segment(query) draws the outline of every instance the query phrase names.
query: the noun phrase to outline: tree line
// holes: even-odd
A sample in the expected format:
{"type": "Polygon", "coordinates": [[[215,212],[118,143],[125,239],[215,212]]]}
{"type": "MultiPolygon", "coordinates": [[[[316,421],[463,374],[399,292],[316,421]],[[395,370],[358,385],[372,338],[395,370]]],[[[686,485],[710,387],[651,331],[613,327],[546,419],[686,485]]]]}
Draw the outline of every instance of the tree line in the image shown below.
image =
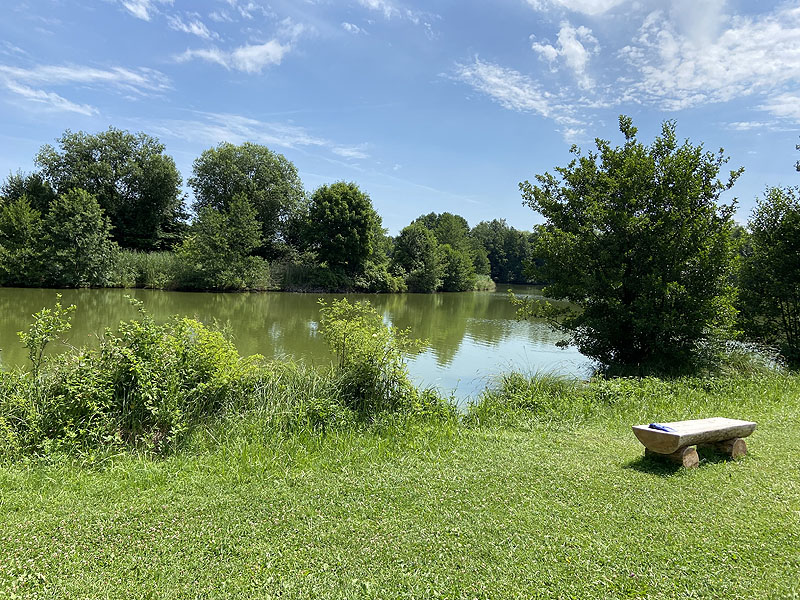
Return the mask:
{"type": "Polygon", "coordinates": [[[396,237],[388,236],[369,196],[353,182],[334,182],[307,193],[292,162],[262,145],[222,143],[203,152],[194,162],[188,185],[194,196],[190,206],[182,190],[183,177],[159,140],[144,133],[133,133],[113,128],[97,134],[66,131],[54,145],[44,145],[35,157],[35,172],[10,174],[0,188],[0,285],[70,287],[137,286],[185,289],[244,290],[271,289],[308,289],[395,292],[461,291],[494,287],[494,282],[526,283],[524,264],[531,259],[532,234],[509,227],[504,220],[485,221],[471,228],[463,217],[449,213],[421,215],[396,237]]]}

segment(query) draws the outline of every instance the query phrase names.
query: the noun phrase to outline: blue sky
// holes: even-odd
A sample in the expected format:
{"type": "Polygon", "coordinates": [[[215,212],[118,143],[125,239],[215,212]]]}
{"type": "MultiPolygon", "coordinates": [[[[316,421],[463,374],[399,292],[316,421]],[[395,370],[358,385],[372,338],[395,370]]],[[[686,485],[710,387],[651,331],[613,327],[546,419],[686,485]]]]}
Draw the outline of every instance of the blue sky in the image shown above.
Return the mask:
{"type": "Polygon", "coordinates": [[[444,0],[424,2],[405,0],[39,0],[6,5],[0,27],[0,175],[33,168],[33,158],[41,144],[52,143],[66,129],[96,132],[111,126],[153,134],[164,143],[186,179],[193,161],[203,150],[224,141],[262,143],[294,161],[308,190],[335,180],[355,181],[367,192],[393,235],[421,213],[450,211],[465,216],[471,224],[499,217],[526,230],[541,219],[521,204],[517,183],[568,162],[571,143],[588,149],[596,136],[620,143],[616,117],[622,113],[632,116],[643,140],[650,142],[665,119],[677,119],[679,134],[714,150],[722,146],[731,157],[730,167],[746,167],[732,193],[740,199],[739,220],[743,222],[766,185],[795,185],[800,179],[794,169],[800,132],[800,2],[691,0],[444,0]]]}

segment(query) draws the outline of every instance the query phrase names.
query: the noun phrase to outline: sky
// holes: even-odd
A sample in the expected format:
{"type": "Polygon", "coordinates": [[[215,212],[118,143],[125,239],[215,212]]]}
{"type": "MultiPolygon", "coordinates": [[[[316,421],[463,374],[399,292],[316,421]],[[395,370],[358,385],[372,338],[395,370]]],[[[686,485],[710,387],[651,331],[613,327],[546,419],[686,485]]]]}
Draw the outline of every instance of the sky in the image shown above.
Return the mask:
{"type": "Polygon", "coordinates": [[[665,120],[676,120],[678,135],[713,151],[724,147],[731,167],[746,170],[725,200],[738,199],[737,221],[744,222],[767,185],[798,185],[800,176],[794,169],[800,137],[800,1],[737,0],[315,0],[35,0],[5,3],[0,28],[0,176],[35,169],[34,158],[42,144],[53,144],[66,129],[96,133],[112,126],[159,137],[186,180],[197,155],[221,142],[263,144],[294,162],[308,191],[335,181],[354,181],[369,195],[392,235],[416,217],[432,211],[462,214],[471,224],[502,217],[515,228],[528,230],[543,219],[521,203],[518,183],[568,163],[572,144],[588,151],[599,137],[621,145],[618,115],[631,115],[643,142],[651,143],[665,120]]]}

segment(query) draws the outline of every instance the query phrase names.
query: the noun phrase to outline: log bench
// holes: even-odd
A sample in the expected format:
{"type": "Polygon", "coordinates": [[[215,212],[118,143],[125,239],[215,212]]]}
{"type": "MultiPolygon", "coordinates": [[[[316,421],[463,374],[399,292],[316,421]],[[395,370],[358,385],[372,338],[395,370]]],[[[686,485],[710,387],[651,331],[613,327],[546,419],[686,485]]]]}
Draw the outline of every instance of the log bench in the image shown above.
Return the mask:
{"type": "Polygon", "coordinates": [[[757,424],[753,422],[718,417],[702,419],[633,426],[633,431],[637,438],[645,447],[645,456],[662,456],[687,468],[697,467],[699,460],[695,445],[709,446],[728,455],[734,459],[745,455],[747,451],[746,443],[742,438],[749,436],[756,428],[757,424]]]}

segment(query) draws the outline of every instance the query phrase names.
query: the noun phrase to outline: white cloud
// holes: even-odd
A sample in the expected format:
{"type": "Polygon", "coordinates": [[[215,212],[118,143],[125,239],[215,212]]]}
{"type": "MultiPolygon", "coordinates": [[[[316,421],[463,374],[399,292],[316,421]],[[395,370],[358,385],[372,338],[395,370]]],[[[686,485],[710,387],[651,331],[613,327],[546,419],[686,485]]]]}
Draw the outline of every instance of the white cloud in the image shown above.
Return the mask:
{"type": "Polygon", "coordinates": [[[44,90],[30,88],[12,81],[6,82],[7,89],[19,96],[27,102],[33,102],[47,106],[51,110],[79,113],[88,116],[92,116],[100,113],[95,107],[85,104],[76,104],[53,92],[48,92],[44,90]]]}
{"type": "Polygon", "coordinates": [[[770,123],[754,121],[742,121],[738,122],[733,122],[729,123],[727,127],[732,130],[737,131],[749,131],[757,129],[764,129],[770,127],[770,123]]]}
{"type": "Polygon", "coordinates": [[[232,22],[233,20],[226,11],[213,11],[207,16],[212,20],[219,23],[228,22],[232,22]]]}
{"type": "Polygon", "coordinates": [[[393,3],[388,0],[358,0],[359,5],[374,11],[382,12],[385,18],[388,19],[399,16],[402,14],[399,8],[396,7],[393,3]]]}
{"type": "Polygon", "coordinates": [[[66,65],[62,66],[48,65],[42,65],[27,69],[0,64],[0,77],[20,83],[30,83],[42,85],[62,85],[79,84],[93,86],[105,86],[118,88],[123,90],[140,94],[163,91],[169,88],[169,81],[166,76],[157,71],[145,68],[133,69],[118,67],[103,69],[78,65],[66,65]]]}
{"type": "Polygon", "coordinates": [[[588,65],[591,54],[596,54],[599,49],[598,41],[592,34],[591,30],[583,26],[576,28],[565,21],[561,25],[556,46],[535,41],[535,36],[531,36],[533,50],[552,65],[560,56],[569,68],[573,71],[580,86],[587,89],[594,87],[594,82],[587,72],[588,65]]]}
{"type": "Polygon", "coordinates": [[[240,0],[226,0],[229,6],[238,13],[242,17],[249,20],[253,19],[254,15],[258,14],[265,17],[270,15],[269,10],[256,1],[250,0],[246,1],[240,0]]]}
{"type": "Polygon", "coordinates": [[[800,123],[800,91],[794,92],[787,92],[776,95],[768,99],[760,108],[769,112],[777,116],[790,119],[800,123]]]}
{"type": "Polygon", "coordinates": [[[158,11],[157,10],[156,4],[172,4],[172,0],[120,0],[122,5],[126,10],[135,17],[147,21],[151,20],[151,14],[158,11]]]}
{"type": "Polygon", "coordinates": [[[588,15],[599,15],[604,13],[627,1],[628,0],[526,0],[534,9],[541,11],[546,11],[555,8],[559,8],[588,15]]]}
{"type": "Polygon", "coordinates": [[[483,61],[476,57],[473,63],[457,65],[456,78],[488,96],[505,108],[519,112],[532,112],[553,120],[562,125],[574,125],[579,123],[572,115],[572,109],[562,101],[560,97],[549,92],[532,79],[512,69],[488,62],[483,61]]]}
{"type": "Polygon", "coordinates": [[[348,147],[341,147],[339,146],[332,148],[332,152],[339,156],[350,159],[365,159],[369,157],[366,151],[366,144],[362,144],[358,146],[348,147]]]}
{"type": "MultiPolygon", "coordinates": [[[[662,109],[677,110],[708,103],[723,102],[756,94],[766,94],[774,100],[763,105],[775,115],[790,116],[795,112],[778,102],[779,94],[797,89],[800,84],[800,8],[785,8],[771,14],[758,17],[726,17],[720,13],[721,3],[713,2],[717,10],[711,26],[704,25],[679,31],[674,20],[659,12],[648,16],[633,44],[623,48],[620,53],[638,72],[638,80],[629,86],[622,99],[658,104],[662,109]]],[[[709,7],[696,2],[699,6],[695,15],[699,17],[709,7]]]]}
{"type": "Polygon", "coordinates": [[[358,3],[363,7],[373,11],[382,13],[385,19],[390,20],[396,18],[407,20],[415,25],[422,25],[426,31],[426,35],[430,38],[435,37],[432,27],[431,21],[440,18],[436,15],[420,11],[407,8],[395,3],[391,0],[358,0],[358,3]]]}
{"type": "Polygon", "coordinates": [[[327,139],[313,135],[304,128],[290,124],[275,122],[267,122],[235,114],[221,113],[198,113],[198,119],[190,120],[173,120],[148,123],[148,129],[162,135],[186,140],[193,143],[210,144],[217,144],[223,141],[238,144],[249,141],[271,146],[294,149],[315,148],[327,150],[338,156],[351,159],[364,159],[368,157],[366,144],[350,146],[339,144],[327,139]]]}
{"type": "Polygon", "coordinates": [[[249,73],[261,73],[265,67],[280,64],[286,54],[291,48],[289,44],[284,45],[275,40],[271,40],[263,44],[249,45],[242,46],[231,51],[222,50],[216,47],[205,49],[188,49],[182,54],[176,57],[179,63],[195,59],[199,59],[218,64],[228,69],[233,69],[249,73]]]}
{"type": "Polygon", "coordinates": [[[218,38],[217,34],[209,30],[205,24],[197,18],[187,21],[185,21],[176,15],[167,16],[167,22],[170,28],[174,30],[197,36],[203,39],[209,40],[218,38]]]}
{"type": "Polygon", "coordinates": [[[359,34],[366,33],[366,31],[360,27],[354,24],[347,22],[343,22],[341,25],[344,30],[350,33],[355,34],[359,34]]]}

